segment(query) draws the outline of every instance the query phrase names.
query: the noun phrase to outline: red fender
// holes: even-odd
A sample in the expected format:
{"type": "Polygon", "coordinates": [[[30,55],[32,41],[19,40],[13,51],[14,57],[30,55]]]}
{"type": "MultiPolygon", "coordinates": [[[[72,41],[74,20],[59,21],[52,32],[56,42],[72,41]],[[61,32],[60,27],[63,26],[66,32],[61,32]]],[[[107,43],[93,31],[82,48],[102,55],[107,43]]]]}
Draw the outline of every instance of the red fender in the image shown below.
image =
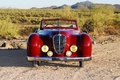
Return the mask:
{"type": "Polygon", "coordinates": [[[90,57],[92,53],[92,41],[89,35],[85,34],[80,34],[78,37],[77,43],[79,47],[79,49],[77,53],[80,57],[90,57]]]}
{"type": "Polygon", "coordinates": [[[43,41],[40,39],[39,34],[35,33],[33,34],[31,34],[28,39],[27,46],[27,56],[38,57],[39,56],[41,52],[41,48],[43,44],[43,41]]]}
{"type": "Polygon", "coordinates": [[[87,57],[91,56],[92,52],[92,41],[89,35],[85,34],[83,34],[83,47],[82,45],[83,49],[82,47],[83,51],[82,50],[83,53],[83,57],[87,57]]]}

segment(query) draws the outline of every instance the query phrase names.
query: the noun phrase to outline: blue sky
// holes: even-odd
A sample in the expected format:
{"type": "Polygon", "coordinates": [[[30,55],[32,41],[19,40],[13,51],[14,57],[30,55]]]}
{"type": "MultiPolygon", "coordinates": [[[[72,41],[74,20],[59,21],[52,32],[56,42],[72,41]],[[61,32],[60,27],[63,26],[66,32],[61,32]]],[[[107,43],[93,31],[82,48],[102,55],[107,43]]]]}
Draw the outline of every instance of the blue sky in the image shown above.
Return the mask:
{"type": "MultiPolygon", "coordinates": [[[[74,3],[86,1],[88,0],[0,0],[0,8],[22,8],[20,9],[25,8],[26,9],[27,8],[36,7],[40,8],[44,7],[48,7],[54,5],[60,6],[64,4],[71,5],[76,4],[74,3]]],[[[97,3],[102,3],[105,4],[103,3],[108,4],[120,4],[120,0],[89,0],[90,2],[97,3]]]]}

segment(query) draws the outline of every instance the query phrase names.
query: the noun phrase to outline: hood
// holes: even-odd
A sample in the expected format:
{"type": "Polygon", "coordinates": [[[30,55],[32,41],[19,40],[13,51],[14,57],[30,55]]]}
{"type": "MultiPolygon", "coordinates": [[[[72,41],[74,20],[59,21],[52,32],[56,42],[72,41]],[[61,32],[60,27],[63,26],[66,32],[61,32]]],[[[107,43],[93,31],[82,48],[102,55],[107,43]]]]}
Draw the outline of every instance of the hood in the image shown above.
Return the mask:
{"type": "Polygon", "coordinates": [[[68,50],[71,45],[76,45],[76,41],[77,37],[75,37],[81,33],[79,30],[41,30],[37,32],[39,33],[37,34],[39,34],[41,39],[42,39],[44,45],[48,45],[52,51],[53,49],[54,51],[54,45],[55,47],[54,42],[54,38],[56,35],[60,35],[64,36],[65,40],[65,48],[64,46],[65,50],[64,51],[68,50]]]}

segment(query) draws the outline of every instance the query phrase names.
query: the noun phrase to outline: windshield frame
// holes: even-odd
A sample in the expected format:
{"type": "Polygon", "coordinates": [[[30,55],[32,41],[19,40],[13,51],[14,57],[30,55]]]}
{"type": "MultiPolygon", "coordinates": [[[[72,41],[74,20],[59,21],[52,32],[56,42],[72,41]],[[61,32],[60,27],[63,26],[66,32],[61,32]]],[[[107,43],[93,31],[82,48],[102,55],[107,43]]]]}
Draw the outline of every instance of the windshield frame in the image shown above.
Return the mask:
{"type": "Polygon", "coordinates": [[[68,19],[59,18],[55,19],[42,19],[41,22],[40,29],[43,29],[41,30],[46,29],[73,29],[78,30],[78,25],[76,20],[68,19]],[[48,21],[55,21],[59,22],[56,26],[53,26],[53,25],[50,27],[46,27],[44,26],[45,22],[47,22],[48,21]],[[67,27],[61,26],[60,22],[62,21],[64,21],[73,23],[75,24],[70,26],[72,27],[67,27]]]}

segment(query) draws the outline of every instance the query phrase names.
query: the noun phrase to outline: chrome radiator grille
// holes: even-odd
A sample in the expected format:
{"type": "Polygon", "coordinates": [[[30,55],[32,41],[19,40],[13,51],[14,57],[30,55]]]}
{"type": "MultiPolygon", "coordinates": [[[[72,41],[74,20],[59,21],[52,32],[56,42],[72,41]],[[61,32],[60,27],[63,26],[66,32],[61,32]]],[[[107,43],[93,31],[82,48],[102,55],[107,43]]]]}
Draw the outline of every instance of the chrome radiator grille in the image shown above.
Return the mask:
{"type": "Polygon", "coordinates": [[[54,48],[57,54],[61,54],[64,50],[66,41],[66,37],[65,36],[61,34],[58,34],[54,36],[53,39],[54,48]]]}

